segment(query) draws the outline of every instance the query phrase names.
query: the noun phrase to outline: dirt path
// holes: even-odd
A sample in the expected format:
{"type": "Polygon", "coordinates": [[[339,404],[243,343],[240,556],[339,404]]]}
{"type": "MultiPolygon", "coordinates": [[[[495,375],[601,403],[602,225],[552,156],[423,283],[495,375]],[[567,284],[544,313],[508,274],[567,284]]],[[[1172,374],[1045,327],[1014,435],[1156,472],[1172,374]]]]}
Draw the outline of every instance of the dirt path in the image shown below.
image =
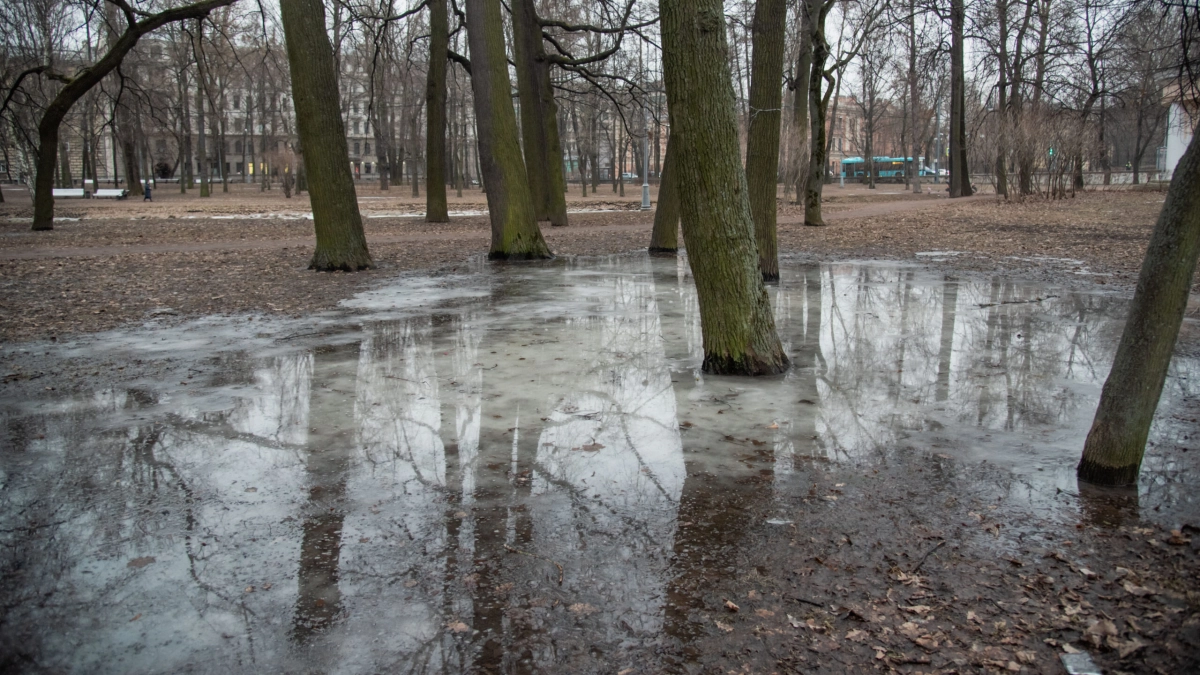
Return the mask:
{"type": "MultiPolygon", "coordinates": [[[[192,253],[226,251],[248,251],[312,246],[312,239],[296,238],[249,241],[219,241],[189,244],[160,244],[74,247],[39,247],[20,250],[0,251],[0,260],[26,260],[173,253],[192,253]]],[[[995,198],[989,195],[979,195],[951,202],[947,199],[888,201],[826,214],[826,221],[842,221],[945,207],[995,198]]],[[[490,234],[485,227],[472,230],[379,235],[368,235],[368,244],[398,244],[437,241],[455,241],[486,240],[490,234]]],[[[653,225],[652,211],[635,224],[591,225],[569,228],[573,234],[586,235],[598,233],[608,234],[644,230],[653,225]]],[[[778,219],[780,225],[803,224],[803,216],[785,216],[778,219]]],[[[559,230],[547,230],[552,234],[559,230]]]]}

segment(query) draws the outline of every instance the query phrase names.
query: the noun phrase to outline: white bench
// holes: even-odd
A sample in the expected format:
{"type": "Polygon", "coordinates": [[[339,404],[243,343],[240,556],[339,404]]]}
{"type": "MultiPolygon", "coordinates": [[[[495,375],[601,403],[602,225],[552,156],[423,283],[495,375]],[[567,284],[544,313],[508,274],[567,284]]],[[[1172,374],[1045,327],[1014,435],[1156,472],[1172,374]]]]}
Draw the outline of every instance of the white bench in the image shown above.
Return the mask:
{"type": "Polygon", "coordinates": [[[86,198],[87,196],[85,189],[81,188],[76,189],[72,188],[66,189],[52,189],[52,196],[55,198],[86,198]]]}
{"type": "Polygon", "coordinates": [[[99,198],[104,198],[125,199],[128,195],[128,190],[124,189],[97,189],[94,194],[94,197],[99,198]]]}

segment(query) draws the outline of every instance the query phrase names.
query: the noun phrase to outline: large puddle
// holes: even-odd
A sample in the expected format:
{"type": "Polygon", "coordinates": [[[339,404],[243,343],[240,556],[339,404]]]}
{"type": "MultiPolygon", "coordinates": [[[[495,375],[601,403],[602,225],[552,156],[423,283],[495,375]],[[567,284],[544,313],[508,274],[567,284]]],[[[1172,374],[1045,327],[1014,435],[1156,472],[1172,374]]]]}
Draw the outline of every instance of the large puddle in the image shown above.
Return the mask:
{"type": "MultiPolygon", "coordinates": [[[[203,320],[172,328],[148,327],[44,347],[53,362],[163,362],[166,375],[114,381],[84,396],[3,397],[0,461],[1,647],[12,662],[71,672],[456,672],[473,669],[554,670],[569,654],[578,669],[616,670],[616,654],[703,639],[680,615],[679,576],[722,572],[728,564],[717,548],[738,540],[741,528],[789,525],[787,499],[809,492],[814,473],[838,475],[886,462],[940,460],[998,467],[1001,491],[1051,520],[1078,514],[1074,468],[1121,326],[1125,299],[996,279],[953,280],[896,264],[787,265],[772,295],[780,332],[795,366],[786,376],[762,381],[701,375],[701,338],[696,297],[685,262],[633,256],[482,268],[466,276],[413,277],[358,297],[339,312],[302,321],[258,317],[203,320]],[[721,500],[735,492],[768,516],[755,523],[721,517],[721,500]]],[[[1180,356],[1173,363],[1137,501],[1144,517],[1168,522],[1196,511],[1195,424],[1181,416],[1200,391],[1200,361],[1180,356]]]]}

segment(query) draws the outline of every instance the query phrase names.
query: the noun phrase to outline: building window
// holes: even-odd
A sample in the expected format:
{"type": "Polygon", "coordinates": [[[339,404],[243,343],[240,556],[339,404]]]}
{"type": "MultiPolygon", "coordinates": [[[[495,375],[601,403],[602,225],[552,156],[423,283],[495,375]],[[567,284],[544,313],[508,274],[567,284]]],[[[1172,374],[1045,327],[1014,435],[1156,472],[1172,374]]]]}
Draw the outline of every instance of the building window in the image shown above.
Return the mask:
{"type": "Polygon", "coordinates": [[[235,154],[239,154],[243,153],[243,145],[242,141],[238,140],[239,141],[235,141],[234,148],[235,146],[235,154]]]}
{"type": "Polygon", "coordinates": [[[369,141],[364,143],[364,154],[368,155],[371,154],[371,145],[369,141]]]}
{"type": "Polygon", "coordinates": [[[365,166],[365,172],[369,175],[372,171],[372,163],[366,161],[365,166]]]}
{"type": "Polygon", "coordinates": [[[354,154],[356,155],[360,154],[360,142],[356,141],[355,140],[353,147],[354,154]]]}
{"type": "Polygon", "coordinates": [[[161,154],[166,154],[166,143],[165,139],[158,139],[156,142],[156,153],[161,154]]]}
{"type": "Polygon", "coordinates": [[[363,133],[365,134],[369,134],[370,132],[370,121],[369,119],[364,121],[363,126],[363,133]]]}
{"type": "Polygon", "coordinates": [[[358,132],[359,134],[359,120],[358,122],[357,120],[353,122],[353,133],[357,134],[358,132]]]}
{"type": "Polygon", "coordinates": [[[243,163],[241,162],[237,162],[236,165],[236,172],[239,174],[243,173],[243,163]]]}
{"type": "Polygon", "coordinates": [[[358,106],[357,102],[352,102],[351,105],[351,110],[352,114],[357,114],[358,112],[358,106]]]}
{"type": "Polygon", "coordinates": [[[232,106],[234,110],[240,110],[240,103],[241,99],[240,95],[235,94],[232,98],[232,106]]]}

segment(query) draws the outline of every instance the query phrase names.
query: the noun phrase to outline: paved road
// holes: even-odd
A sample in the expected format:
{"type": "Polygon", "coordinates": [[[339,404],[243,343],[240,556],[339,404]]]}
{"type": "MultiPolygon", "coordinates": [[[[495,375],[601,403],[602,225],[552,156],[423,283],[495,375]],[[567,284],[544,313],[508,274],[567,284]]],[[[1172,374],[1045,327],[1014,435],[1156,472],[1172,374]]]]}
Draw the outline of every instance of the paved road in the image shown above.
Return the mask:
{"type": "MultiPolygon", "coordinates": [[[[302,238],[247,241],[219,241],[190,244],[185,243],[113,246],[71,247],[41,247],[7,251],[0,251],[0,260],[19,260],[88,257],[102,257],[145,254],[259,250],[312,246],[312,238],[302,238]]],[[[993,195],[977,195],[962,199],[910,200],[882,202],[824,215],[827,223],[903,212],[940,209],[950,205],[992,199],[993,195]]],[[[488,240],[491,232],[484,227],[477,230],[453,231],[449,232],[378,235],[368,237],[368,244],[382,244],[431,241],[449,241],[488,240]]],[[[572,234],[604,233],[645,230],[652,225],[652,216],[648,213],[645,221],[633,224],[570,227],[572,234]]],[[[778,224],[802,224],[803,216],[789,216],[778,220],[778,224]]]]}

